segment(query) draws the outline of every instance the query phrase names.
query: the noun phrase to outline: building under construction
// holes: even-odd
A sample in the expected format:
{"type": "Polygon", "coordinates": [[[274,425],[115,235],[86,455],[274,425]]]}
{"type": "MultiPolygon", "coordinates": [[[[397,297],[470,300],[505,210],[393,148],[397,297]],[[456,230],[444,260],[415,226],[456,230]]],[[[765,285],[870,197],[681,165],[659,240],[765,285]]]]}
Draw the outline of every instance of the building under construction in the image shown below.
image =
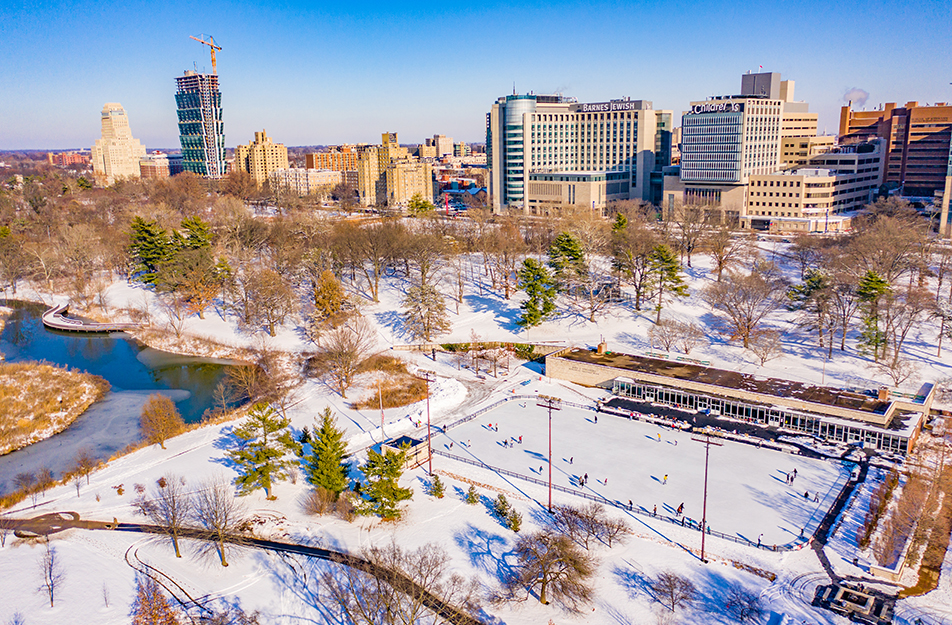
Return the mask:
{"type": "Polygon", "coordinates": [[[225,154],[224,131],[218,76],[189,70],[182,76],[176,78],[177,88],[176,98],[180,139],[183,157],[183,169],[209,178],[221,178],[225,173],[225,154]]]}

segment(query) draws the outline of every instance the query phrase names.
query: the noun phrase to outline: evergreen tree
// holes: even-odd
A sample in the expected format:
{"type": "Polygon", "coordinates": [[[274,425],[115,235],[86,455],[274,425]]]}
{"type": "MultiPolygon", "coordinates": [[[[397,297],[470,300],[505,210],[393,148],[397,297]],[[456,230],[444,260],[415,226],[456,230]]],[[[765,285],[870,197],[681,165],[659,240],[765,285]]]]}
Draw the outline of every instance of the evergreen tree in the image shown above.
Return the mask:
{"type": "Polygon", "coordinates": [[[235,480],[242,494],[247,494],[258,488],[264,488],[267,499],[276,499],[271,494],[273,482],[286,478],[294,463],[285,457],[289,454],[300,454],[300,445],[293,438],[289,428],[290,422],[286,417],[282,417],[267,404],[257,403],[249,411],[248,418],[232,432],[241,441],[238,449],[226,453],[237,464],[242,474],[235,480]]]}
{"type": "Polygon", "coordinates": [[[478,492],[474,485],[470,485],[470,486],[466,493],[465,498],[465,502],[470,505],[475,505],[478,501],[478,492]]]}
{"type": "Polygon", "coordinates": [[[427,215],[435,211],[435,207],[433,203],[423,198],[421,194],[417,193],[412,196],[408,203],[408,213],[413,216],[420,217],[427,215]]]}
{"type": "Polygon", "coordinates": [[[404,320],[407,330],[414,340],[430,341],[434,336],[447,333],[451,328],[443,295],[433,285],[424,284],[408,288],[403,304],[405,309],[404,320]]]}
{"type": "Polygon", "coordinates": [[[338,495],[347,488],[349,467],[345,460],[347,458],[346,449],[347,444],[343,440],[344,431],[337,427],[336,418],[332,416],[331,407],[325,407],[320,416],[320,422],[315,424],[313,434],[309,436],[311,447],[311,452],[303,457],[303,468],[308,482],[316,487],[321,487],[338,495]]]}
{"type": "Polygon", "coordinates": [[[555,309],[555,300],[557,293],[556,285],[546,267],[533,258],[526,258],[518,273],[519,287],[527,293],[528,299],[521,305],[522,311],[517,323],[520,327],[529,328],[538,325],[552,314],[555,309]]]}
{"type": "Polygon", "coordinates": [[[151,284],[155,282],[159,268],[170,256],[174,250],[167,232],[154,221],[147,221],[136,215],[131,222],[130,245],[130,252],[137,262],[137,270],[143,273],[138,277],[143,283],[151,284]]]}
{"type": "Polygon", "coordinates": [[[584,252],[580,241],[569,233],[563,232],[558,235],[548,249],[549,265],[553,270],[555,279],[563,286],[568,283],[584,275],[586,271],[584,252]]]}
{"type": "Polygon", "coordinates": [[[445,492],[445,486],[439,477],[439,476],[434,474],[431,481],[429,491],[430,489],[430,495],[441,500],[444,496],[445,492]]]}
{"type": "Polygon", "coordinates": [[[385,454],[381,454],[372,449],[368,449],[368,461],[361,469],[367,481],[366,485],[361,489],[361,493],[365,498],[357,508],[363,514],[374,514],[386,519],[395,519],[400,517],[401,512],[397,505],[402,501],[412,499],[412,490],[408,488],[400,488],[398,481],[402,474],[406,456],[405,451],[397,452],[387,449],[385,454]]]}
{"type": "Polygon", "coordinates": [[[143,575],[136,578],[136,596],[132,608],[132,625],[175,625],[179,622],[171,605],[156,581],[143,575]]]}
{"type": "Polygon", "coordinates": [[[619,232],[624,231],[628,224],[628,218],[622,213],[616,213],[615,218],[612,225],[612,232],[619,232]]]}
{"type": "Polygon", "coordinates": [[[657,301],[656,308],[657,314],[656,323],[660,322],[661,313],[665,300],[674,297],[688,297],[688,288],[681,275],[679,263],[675,254],[667,245],[662,244],[655,247],[651,254],[649,261],[649,270],[653,276],[657,291],[657,301]]]}
{"type": "Polygon", "coordinates": [[[862,306],[862,320],[863,328],[860,338],[860,346],[865,350],[871,352],[876,361],[885,356],[885,352],[887,340],[886,332],[880,327],[880,305],[882,298],[891,292],[890,283],[873,271],[869,270],[861,278],[858,285],[857,294],[862,306]]]}
{"type": "Polygon", "coordinates": [[[521,530],[522,515],[514,509],[510,509],[505,519],[507,527],[511,530],[517,533],[521,530]]]}
{"type": "Polygon", "coordinates": [[[189,217],[180,222],[180,230],[172,233],[172,242],[173,246],[177,251],[187,249],[197,250],[210,248],[211,244],[211,238],[210,225],[197,217],[189,217]]]}
{"type": "Polygon", "coordinates": [[[511,506],[504,494],[500,493],[497,498],[493,503],[493,509],[495,516],[504,522],[506,522],[511,510],[511,506]]]}

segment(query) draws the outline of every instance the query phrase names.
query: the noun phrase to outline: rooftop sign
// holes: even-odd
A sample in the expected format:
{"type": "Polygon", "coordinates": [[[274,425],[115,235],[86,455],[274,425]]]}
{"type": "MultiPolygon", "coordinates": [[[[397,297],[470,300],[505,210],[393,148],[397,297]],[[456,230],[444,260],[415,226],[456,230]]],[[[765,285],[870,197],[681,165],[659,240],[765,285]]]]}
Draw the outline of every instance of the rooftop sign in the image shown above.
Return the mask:
{"type": "Polygon", "coordinates": [[[693,105],[687,112],[688,115],[692,115],[708,113],[721,113],[742,112],[744,109],[744,102],[722,101],[724,102],[715,101],[693,105]]]}

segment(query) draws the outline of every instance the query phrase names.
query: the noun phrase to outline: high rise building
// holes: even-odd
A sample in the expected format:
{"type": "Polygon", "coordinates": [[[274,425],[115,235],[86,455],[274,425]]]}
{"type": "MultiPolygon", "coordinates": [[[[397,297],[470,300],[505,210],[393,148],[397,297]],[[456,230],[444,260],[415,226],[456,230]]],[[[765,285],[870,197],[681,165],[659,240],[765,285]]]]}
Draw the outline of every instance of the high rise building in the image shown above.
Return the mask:
{"type": "Polygon", "coordinates": [[[141,177],[144,179],[161,179],[170,177],[170,168],[168,156],[158,151],[154,151],[140,158],[140,165],[141,177]]]}
{"type": "Polygon", "coordinates": [[[611,199],[652,199],[651,174],[670,163],[671,111],[654,111],[650,101],[625,99],[585,105],[563,95],[507,95],[498,99],[487,116],[487,163],[490,170],[489,184],[493,210],[517,209],[529,214],[547,214],[551,207],[566,203],[575,204],[581,202],[593,209],[600,209],[611,199]],[[598,183],[594,193],[580,192],[576,185],[589,181],[598,183]],[[534,177],[546,177],[537,184],[530,183],[534,177]],[[605,183],[605,193],[599,196],[601,184],[605,183]]]}
{"type": "Polygon", "coordinates": [[[302,196],[310,195],[329,190],[343,181],[343,172],[332,170],[323,170],[308,168],[284,168],[274,170],[270,174],[271,189],[285,189],[302,196]]]}
{"type": "Polygon", "coordinates": [[[387,173],[391,162],[398,160],[411,160],[409,149],[399,146],[398,133],[382,133],[382,141],[380,145],[362,147],[359,152],[358,161],[358,184],[357,188],[361,203],[365,206],[373,206],[388,203],[387,173]]]}
{"type": "Polygon", "coordinates": [[[885,183],[900,189],[901,194],[908,196],[932,196],[945,187],[952,134],[952,106],[946,103],[921,106],[913,100],[900,107],[893,103],[887,103],[880,110],[868,111],[854,111],[850,105],[842,107],[839,127],[840,143],[850,143],[876,136],[886,139],[889,143],[885,183]]]}
{"type": "Polygon", "coordinates": [[[438,159],[448,155],[453,156],[453,138],[438,134],[431,139],[426,139],[425,144],[436,148],[435,155],[438,159]]]}
{"type": "Polygon", "coordinates": [[[188,70],[182,76],[176,78],[177,88],[176,98],[180,138],[184,170],[210,178],[221,178],[225,173],[225,153],[224,130],[219,82],[217,74],[206,74],[188,70]]]}
{"type": "Polygon", "coordinates": [[[235,168],[249,173],[259,188],[269,179],[271,172],[280,169],[289,169],[287,148],[282,144],[275,144],[263,129],[260,133],[256,131],[254,140],[246,145],[239,145],[235,151],[235,168]]]}
{"type": "Polygon", "coordinates": [[[146,150],[139,140],[133,138],[126,113],[120,103],[106,103],[101,114],[101,139],[96,141],[91,150],[91,159],[95,176],[109,186],[117,180],[127,178],[136,178],[140,177],[139,159],[146,154],[146,150]]]}
{"type": "Polygon", "coordinates": [[[747,203],[747,189],[750,177],[772,174],[782,168],[782,144],[786,138],[816,135],[816,114],[809,113],[807,103],[793,101],[794,81],[781,81],[779,73],[743,74],[740,95],[716,96],[704,101],[695,101],[682,116],[679,169],[672,168],[664,177],[663,207],[670,212],[680,205],[704,205],[707,210],[720,211],[721,219],[746,225],[743,219],[747,203]]]}

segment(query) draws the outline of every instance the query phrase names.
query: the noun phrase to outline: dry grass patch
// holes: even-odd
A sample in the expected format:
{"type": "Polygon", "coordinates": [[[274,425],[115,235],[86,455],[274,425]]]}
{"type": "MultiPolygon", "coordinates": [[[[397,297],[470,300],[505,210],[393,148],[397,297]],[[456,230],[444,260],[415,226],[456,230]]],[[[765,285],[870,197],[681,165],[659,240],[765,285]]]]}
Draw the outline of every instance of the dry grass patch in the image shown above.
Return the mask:
{"type": "Polygon", "coordinates": [[[359,373],[371,374],[376,376],[376,380],[367,384],[368,394],[363,398],[353,403],[353,407],[359,409],[370,409],[379,408],[382,403],[384,409],[394,408],[408,405],[426,399],[426,385],[424,381],[410,374],[404,361],[388,354],[376,354],[364,360],[359,366],[359,373]]]}
{"type": "Polygon", "coordinates": [[[51,436],[65,429],[93,403],[102,397],[110,388],[109,383],[100,377],[83,372],[73,371],[45,364],[31,363],[0,364],[0,455],[10,452],[51,436]]]}

